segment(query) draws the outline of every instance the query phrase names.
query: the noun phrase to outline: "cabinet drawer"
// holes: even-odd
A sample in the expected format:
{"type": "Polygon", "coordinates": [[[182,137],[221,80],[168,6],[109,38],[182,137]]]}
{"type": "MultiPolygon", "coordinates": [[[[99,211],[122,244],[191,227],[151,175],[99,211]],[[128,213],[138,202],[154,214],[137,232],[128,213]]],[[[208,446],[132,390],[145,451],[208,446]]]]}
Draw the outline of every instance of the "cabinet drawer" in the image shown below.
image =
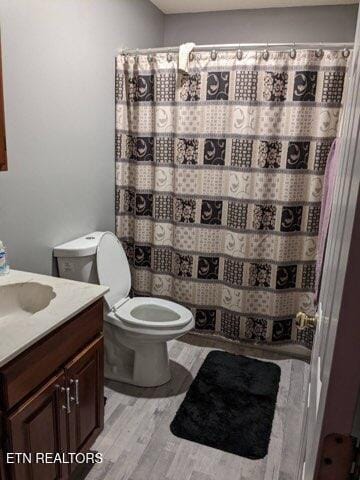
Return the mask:
{"type": "Polygon", "coordinates": [[[0,370],[1,386],[1,403],[3,410],[9,410],[28,395],[37,387],[52,375],[102,331],[103,325],[103,303],[102,299],[89,307],[71,320],[61,326],[24,352],[0,370]]]}

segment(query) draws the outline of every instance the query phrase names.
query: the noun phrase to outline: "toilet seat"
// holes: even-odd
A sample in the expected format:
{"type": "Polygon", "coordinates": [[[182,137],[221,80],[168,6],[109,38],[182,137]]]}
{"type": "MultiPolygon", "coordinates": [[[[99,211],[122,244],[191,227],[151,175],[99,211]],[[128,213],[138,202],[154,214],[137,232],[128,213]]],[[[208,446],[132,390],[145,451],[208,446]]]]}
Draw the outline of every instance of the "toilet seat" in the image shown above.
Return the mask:
{"type": "Polygon", "coordinates": [[[105,232],[100,239],[97,248],[97,267],[100,283],[109,286],[110,290],[105,295],[105,300],[111,313],[111,323],[122,327],[129,331],[138,332],[142,329],[148,332],[181,330],[194,321],[192,312],[186,308],[174,302],[152,297],[138,297],[128,298],[131,286],[131,278],[129,264],[124,250],[118,238],[112,232],[105,232]]]}
{"type": "Polygon", "coordinates": [[[178,329],[184,327],[192,321],[192,315],[191,311],[176,303],[158,298],[148,297],[137,297],[127,300],[113,310],[114,314],[128,326],[133,328],[162,329],[178,329]]]}

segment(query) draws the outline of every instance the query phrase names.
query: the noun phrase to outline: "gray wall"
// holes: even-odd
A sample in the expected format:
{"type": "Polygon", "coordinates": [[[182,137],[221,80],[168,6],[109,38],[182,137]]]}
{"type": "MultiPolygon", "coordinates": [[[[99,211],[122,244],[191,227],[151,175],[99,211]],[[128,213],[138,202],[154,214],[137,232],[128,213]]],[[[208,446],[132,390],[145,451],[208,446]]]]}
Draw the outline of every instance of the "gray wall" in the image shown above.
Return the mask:
{"type": "Polygon", "coordinates": [[[345,5],[341,6],[301,7],[227,11],[191,14],[169,15],[165,16],[165,23],[164,46],[174,46],[186,42],[193,41],[198,44],[235,43],[290,42],[309,42],[313,41],[328,42],[352,42],[355,35],[357,5],[345,5]]]}
{"type": "Polygon", "coordinates": [[[114,229],[114,58],[119,46],[144,47],[162,45],[164,15],[146,0],[1,0],[0,9],[9,172],[0,174],[0,239],[8,244],[11,264],[15,268],[44,273],[52,272],[52,246],[96,229],[114,229]]]}

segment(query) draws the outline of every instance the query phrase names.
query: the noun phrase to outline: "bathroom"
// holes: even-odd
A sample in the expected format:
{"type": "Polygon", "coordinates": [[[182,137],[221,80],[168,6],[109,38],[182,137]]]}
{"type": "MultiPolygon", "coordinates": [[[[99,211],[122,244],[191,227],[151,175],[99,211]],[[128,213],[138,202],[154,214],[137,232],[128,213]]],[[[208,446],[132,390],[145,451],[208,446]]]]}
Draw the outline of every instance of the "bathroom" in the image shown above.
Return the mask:
{"type": "Polygon", "coordinates": [[[296,480],[358,478],[360,469],[354,450],[360,437],[359,376],[356,366],[360,360],[356,300],[360,211],[359,204],[359,51],[358,4],[352,0],[289,1],[243,0],[0,0],[1,65],[0,86],[0,242],[0,369],[0,480],[38,479],[231,480],[296,480]]]}

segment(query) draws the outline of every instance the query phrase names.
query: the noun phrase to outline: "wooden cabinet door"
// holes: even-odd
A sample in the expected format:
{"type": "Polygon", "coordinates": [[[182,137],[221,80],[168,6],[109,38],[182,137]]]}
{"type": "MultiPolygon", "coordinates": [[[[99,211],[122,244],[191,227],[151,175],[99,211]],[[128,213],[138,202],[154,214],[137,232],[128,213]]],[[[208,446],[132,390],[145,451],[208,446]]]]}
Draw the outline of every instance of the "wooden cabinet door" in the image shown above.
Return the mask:
{"type": "Polygon", "coordinates": [[[35,463],[34,458],[36,452],[62,453],[66,451],[66,411],[63,407],[66,403],[64,392],[66,379],[63,372],[51,379],[39,390],[8,417],[7,424],[9,439],[9,451],[15,453],[20,451],[32,454],[32,463],[20,463],[8,464],[12,480],[53,480],[67,477],[67,468],[63,468],[61,463],[35,463]]]}
{"type": "MultiPolygon", "coordinates": [[[[69,426],[69,452],[75,452],[86,451],[90,446],[103,428],[104,414],[104,400],[103,347],[103,337],[99,337],[69,363],[65,367],[67,383],[71,391],[71,411],[68,416],[69,426]]],[[[76,464],[71,464],[71,472],[76,466],[76,464]]]]}
{"type": "Polygon", "coordinates": [[[4,480],[6,479],[5,474],[4,455],[4,451],[3,450],[5,441],[4,420],[3,414],[4,413],[0,412],[0,480],[4,480]]]}
{"type": "Polygon", "coordinates": [[[4,464],[3,454],[4,453],[0,452],[0,480],[4,480],[6,479],[5,475],[4,464]]]}

